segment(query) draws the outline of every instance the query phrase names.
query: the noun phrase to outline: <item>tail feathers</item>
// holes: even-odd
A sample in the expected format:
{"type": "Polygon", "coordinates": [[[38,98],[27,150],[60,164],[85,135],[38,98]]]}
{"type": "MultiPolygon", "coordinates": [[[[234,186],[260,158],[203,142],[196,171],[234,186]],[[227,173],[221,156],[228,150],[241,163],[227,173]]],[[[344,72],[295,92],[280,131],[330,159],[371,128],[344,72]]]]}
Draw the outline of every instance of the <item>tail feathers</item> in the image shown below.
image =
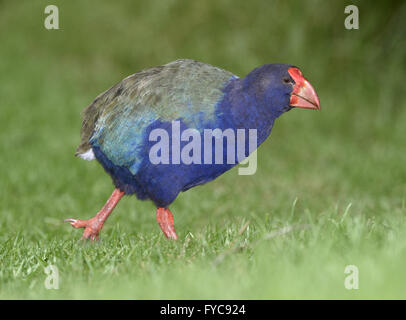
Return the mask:
{"type": "Polygon", "coordinates": [[[93,151],[91,148],[89,149],[85,152],[81,153],[77,152],[76,151],[75,156],[79,156],[81,158],[85,160],[90,161],[95,159],[95,156],[93,151]]]}

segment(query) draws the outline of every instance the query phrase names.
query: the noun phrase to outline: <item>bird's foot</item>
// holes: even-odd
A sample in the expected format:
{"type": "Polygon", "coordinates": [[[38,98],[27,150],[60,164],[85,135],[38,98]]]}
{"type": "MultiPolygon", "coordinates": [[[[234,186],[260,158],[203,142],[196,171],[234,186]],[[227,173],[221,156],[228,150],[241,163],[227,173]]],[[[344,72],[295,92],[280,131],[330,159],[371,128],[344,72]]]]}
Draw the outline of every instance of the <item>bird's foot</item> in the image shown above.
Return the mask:
{"type": "Polygon", "coordinates": [[[98,240],[99,233],[102,228],[104,223],[119,201],[123,196],[124,192],[117,188],[116,188],[102,209],[98,212],[96,216],[88,220],[79,220],[70,218],[63,221],[68,222],[75,228],[85,228],[83,235],[81,239],[86,239],[94,241],[94,240],[98,240]]]}
{"type": "Polygon", "coordinates": [[[88,220],[81,220],[69,218],[70,219],[65,219],[64,222],[68,222],[75,228],[85,228],[84,232],[81,238],[81,240],[89,240],[93,241],[98,240],[100,230],[102,229],[103,223],[96,217],[95,217],[88,220]]]}
{"type": "Polygon", "coordinates": [[[173,216],[169,209],[167,208],[158,208],[156,217],[157,221],[159,224],[161,229],[166,237],[170,239],[176,240],[178,237],[175,231],[174,226],[174,221],[173,216]]]}

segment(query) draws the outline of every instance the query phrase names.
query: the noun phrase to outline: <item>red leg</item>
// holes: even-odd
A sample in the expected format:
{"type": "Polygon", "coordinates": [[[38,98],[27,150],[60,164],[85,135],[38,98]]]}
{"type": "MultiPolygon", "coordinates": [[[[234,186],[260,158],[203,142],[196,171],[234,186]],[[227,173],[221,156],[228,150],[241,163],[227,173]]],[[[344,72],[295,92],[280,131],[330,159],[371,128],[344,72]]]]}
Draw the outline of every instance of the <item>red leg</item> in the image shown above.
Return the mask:
{"type": "Polygon", "coordinates": [[[64,222],[70,222],[71,225],[76,228],[85,228],[82,239],[97,240],[99,235],[99,233],[102,228],[104,223],[117,204],[124,194],[122,191],[116,188],[106,203],[100,211],[96,215],[96,216],[88,220],[79,220],[70,218],[65,220],[64,222]]]}
{"type": "Polygon", "coordinates": [[[158,208],[157,211],[156,217],[158,224],[159,222],[160,227],[164,234],[167,238],[176,240],[178,237],[175,231],[174,226],[174,221],[173,216],[169,209],[167,208],[158,208]]]}

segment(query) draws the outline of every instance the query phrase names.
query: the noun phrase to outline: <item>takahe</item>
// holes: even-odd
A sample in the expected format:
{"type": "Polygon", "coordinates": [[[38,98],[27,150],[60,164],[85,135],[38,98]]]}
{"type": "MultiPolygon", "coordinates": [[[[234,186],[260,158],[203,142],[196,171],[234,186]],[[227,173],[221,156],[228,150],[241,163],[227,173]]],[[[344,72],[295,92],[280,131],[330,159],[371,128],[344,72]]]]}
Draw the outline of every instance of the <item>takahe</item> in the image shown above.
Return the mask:
{"type": "Polygon", "coordinates": [[[123,195],[136,194],[138,199],[153,201],[157,208],[156,218],[166,238],[177,239],[172,214],[168,207],[180,192],[211,181],[243,160],[269,136],[276,118],[295,107],[320,110],[320,103],[316,92],[297,67],[284,64],[267,64],[257,68],[242,78],[222,69],[198,61],[183,59],[160,66],[147,69],[129,76],[96,98],[83,112],[83,120],[81,132],[81,142],[76,151],[76,155],[86,160],[96,159],[111,177],[115,186],[115,190],[105,205],[94,218],[88,220],[66,219],[74,228],[85,228],[82,239],[96,240],[105,221],[123,195]],[[249,134],[243,135],[243,152],[235,151],[235,141],[230,142],[224,133],[231,130],[232,135],[248,129],[255,133],[255,147],[250,146],[249,134]],[[206,132],[213,133],[206,141],[206,132]]]}

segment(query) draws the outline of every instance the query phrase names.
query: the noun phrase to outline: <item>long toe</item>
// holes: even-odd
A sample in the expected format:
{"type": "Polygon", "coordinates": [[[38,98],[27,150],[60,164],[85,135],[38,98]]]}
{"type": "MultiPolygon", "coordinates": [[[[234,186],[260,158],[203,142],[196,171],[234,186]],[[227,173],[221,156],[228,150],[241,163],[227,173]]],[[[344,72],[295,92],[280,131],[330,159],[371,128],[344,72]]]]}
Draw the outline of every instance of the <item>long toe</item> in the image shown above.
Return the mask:
{"type": "Polygon", "coordinates": [[[99,236],[99,233],[101,229],[103,224],[96,218],[94,218],[87,220],[82,220],[70,218],[69,219],[65,219],[64,222],[68,222],[75,228],[85,228],[85,229],[81,238],[81,240],[89,240],[93,241],[98,240],[99,236]]]}

